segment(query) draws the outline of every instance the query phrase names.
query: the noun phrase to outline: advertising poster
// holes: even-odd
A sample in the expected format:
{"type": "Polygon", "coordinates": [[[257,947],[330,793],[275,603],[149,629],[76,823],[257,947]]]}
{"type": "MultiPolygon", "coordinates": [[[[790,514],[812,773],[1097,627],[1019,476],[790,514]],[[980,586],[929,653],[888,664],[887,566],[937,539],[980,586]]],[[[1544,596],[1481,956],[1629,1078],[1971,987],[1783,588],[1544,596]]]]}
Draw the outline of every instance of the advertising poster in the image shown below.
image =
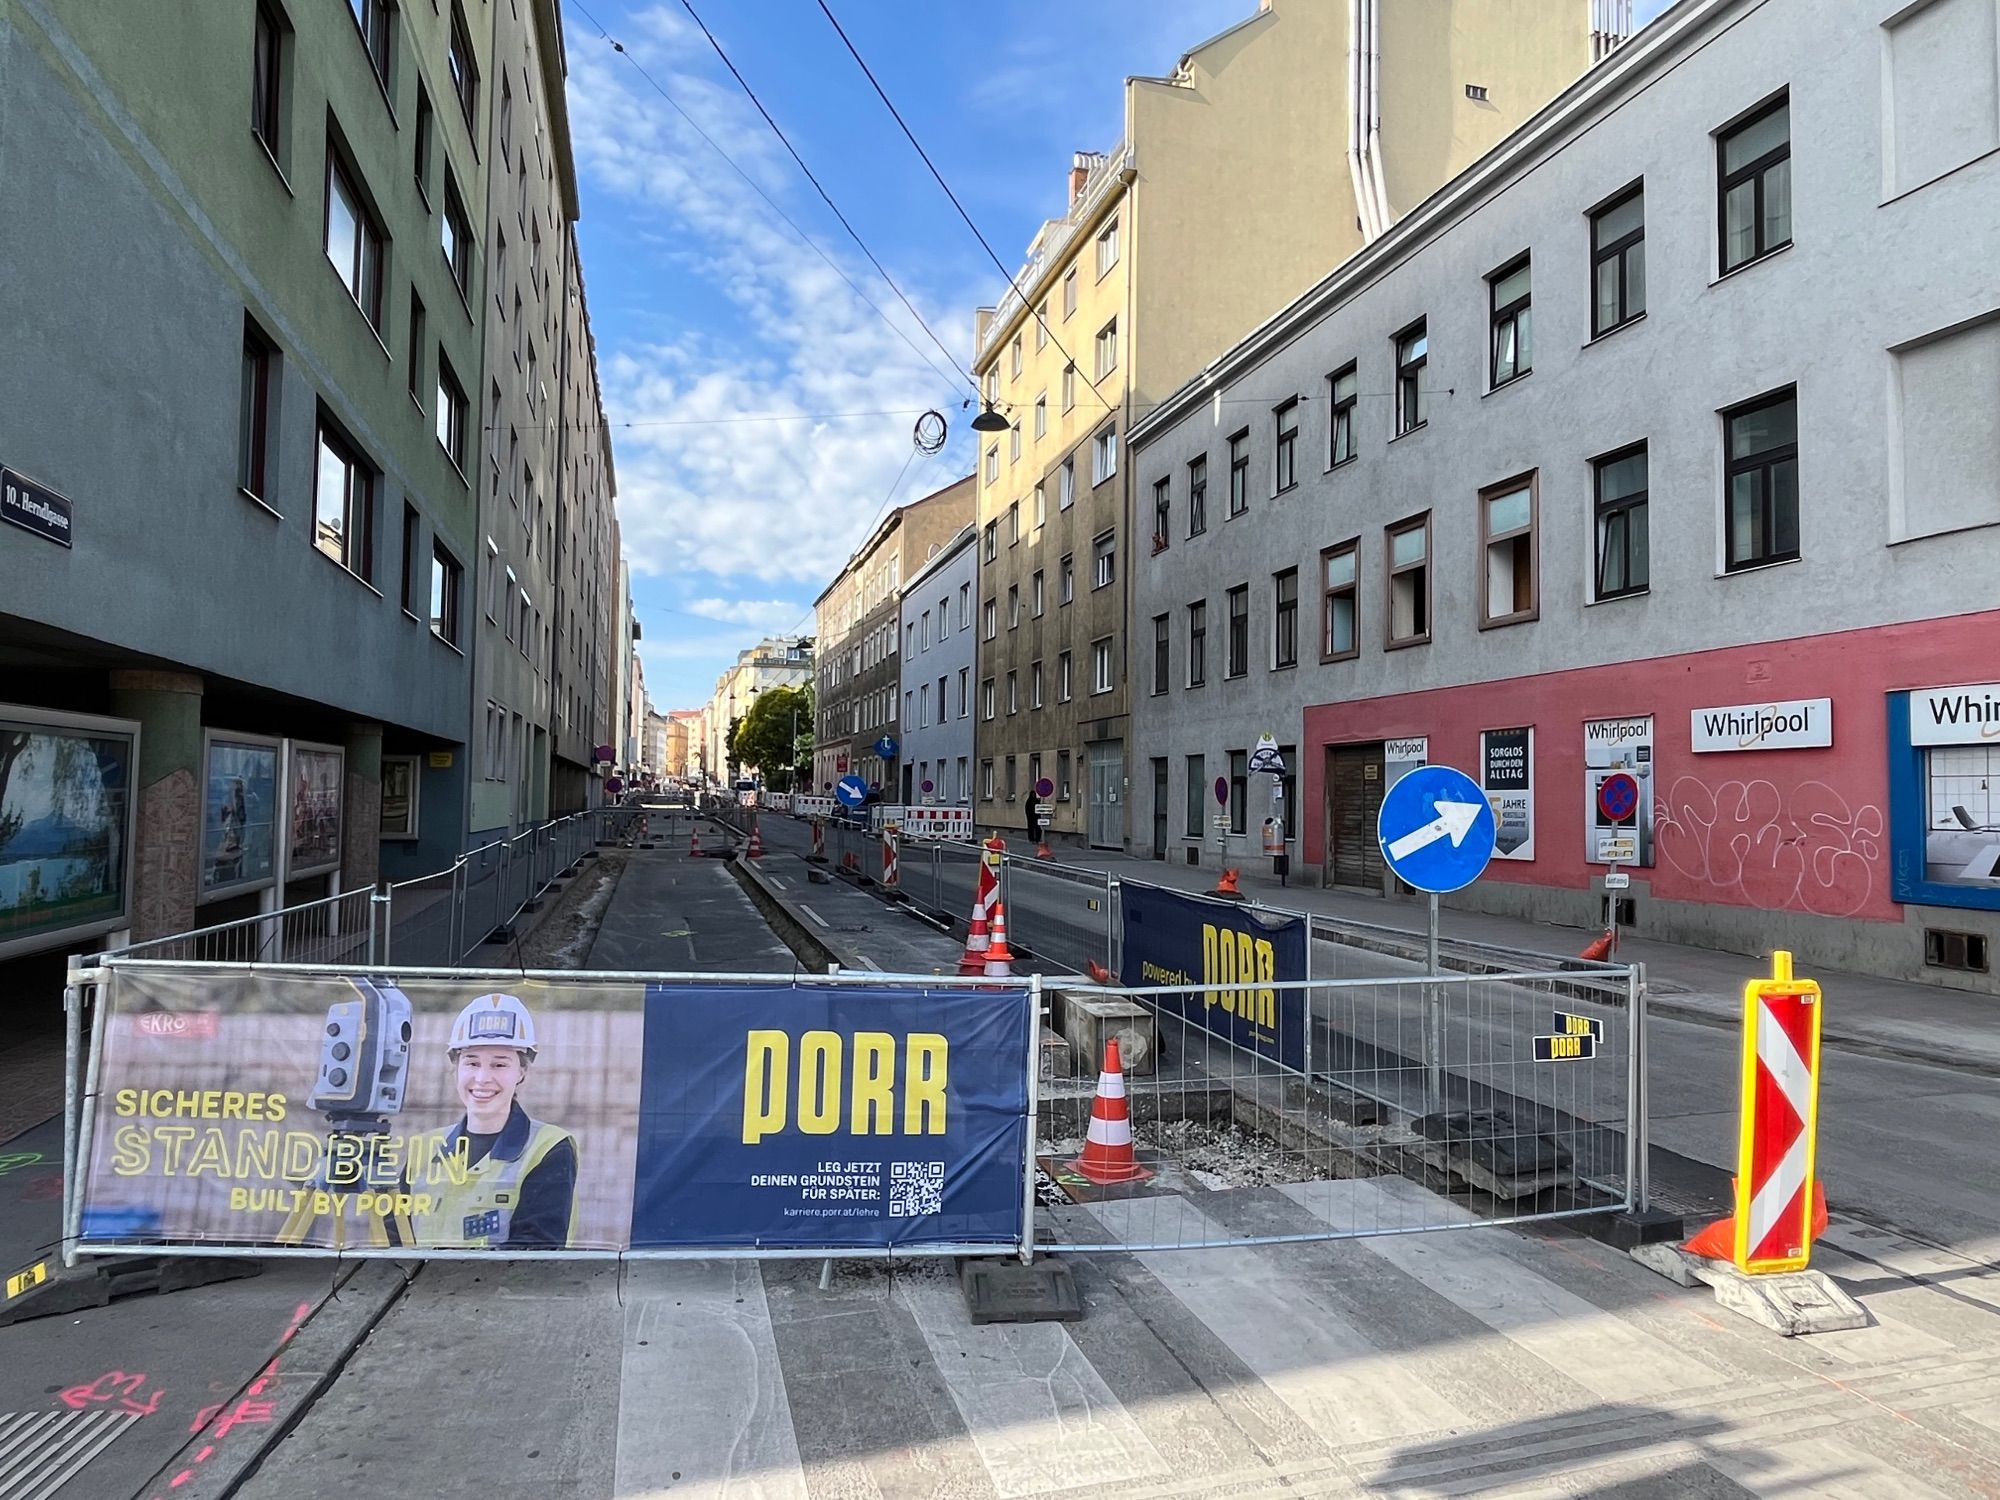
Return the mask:
{"type": "Polygon", "coordinates": [[[380,837],[384,839],[416,839],[419,832],[420,762],[417,756],[384,756],[382,765],[380,837]]]}
{"type": "Polygon", "coordinates": [[[1123,917],[1123,984],[1132,987],[1189,987],[1186,995],[1141,997],[1165,1019],[1174,1016],[1210,1035],[1296,1071],[1305,1067],[1305,992],[1275,988],[1276,984],[1306,979],[1306,923],[1299,917],[1279,918],[1233,903],[1183,895],[1128,882],[1121,890],[1123,917]]]}
{"type": "Polygon", "coordinates": [[[501,993],[474,983],[205,973],[119,967],[108,995],[82,1230],[88,1240],[516,1250],[623,1246],[629,1227],[643,1015],[642,986],[513,982],[501,993]]]}
{"type": "Polygon", "coordinates": [[[71,720],[25,716],[0,719],[0,955],[42,947],[65,934],[110,930],[127,915],[132,809],[130,795],[137,728],[119,721],[71,720]]]}
{"type": "Polygon", "coordinates": [[[1481,785],[1494,816],[1496,832],[1494,859],[1531,860],[1534,854],[1533,727],[1482,731],[1481,742],[1481,785]]]}
{"type": "Polygon", "coordinates": [[[2000,683],[1915,690],[1893,698],[1891,759],[1911,774],[1891,778],[1896,899],[1985,906],[2000,903],[2000,683]],[[1907,734],[1896,734],[1893,726],[1905,723],[1907,734]]]}
{"type": "Polygon", "coordinates": [[[332,868],[340,861],[343,793],[343,752],[334,748],[305,745],[294,742],[289,746],[288,773],[290,778],[289,833],[287,872],[290,878],[332,868]]]}
{"type": "Polygon", "coordinates": [[[1386,740],[1384,747],[1384,792],[1410,771],[1428,762],[1428,740],[1426,735],[1386,740]]]}
{"type": "Polygon", "coordinates": [[[1025,988],[907,990],[804,984],[653,987],[572,978],[479,983],[388,976],[279,975],[114,965],[103,991],[100,1086],[88,1113],[81,1231],[85,1245],[218,1244],[354,1249],[533,1251],[1018,1244],[1022,1232],[1031,1006],[1025,988]]]}
{"type": "Polygon", "coordinates": [[[1651,715],[1585,721],[1583,727],[1585,758],[1585,799],[1586,861],[1594,863],[1615,863],[1651,868],[1654,863],[1654,799],[1653,728],[1651,715]],[[1620,772],[1632,776],[1638,787],[1638,800],[1630,815],[1613,819],[1601,806],[1599,792],[1606,778],[1620,772]]]}
{"type": "Polygon", "coordinates": [[[1028,994],[1025,988],[900,990],[800,985],[760,988],[752,1001],[699,988],[656,987],[648,998],[632,1247],[753,1245],[774,1247],[1014,1243],[1021,1236],[1026,1153],[1028,994]]]}
{"type": "Polygon", "coordinates": [[[266,885],[275,877],[279,745],[274,741],[239,740],[211,734],[206,744],[201,879],[203,897],[266,885]]]}

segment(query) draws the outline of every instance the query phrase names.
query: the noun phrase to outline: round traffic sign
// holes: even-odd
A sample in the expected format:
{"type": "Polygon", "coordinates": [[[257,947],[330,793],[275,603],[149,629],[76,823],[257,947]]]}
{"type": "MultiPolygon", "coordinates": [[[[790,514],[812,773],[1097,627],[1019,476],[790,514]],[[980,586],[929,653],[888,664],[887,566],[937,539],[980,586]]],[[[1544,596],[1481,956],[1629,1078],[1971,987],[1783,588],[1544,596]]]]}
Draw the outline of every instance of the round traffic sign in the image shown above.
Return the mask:
{"type": "Polygon", "coordinates": [[[930,794],[934,789],[934,782],[929,779],[925,779],[921,784],[920,790],[926,794],[930,794]]]}
{"type": "Polygon", "coordinates": [[[843,806],[852,809],[858,809],[864,804],[868,791],[868,784],[859,775],[848,775],[842,777],[834,788],[835,797],[843,806]]]}
{"type": "Polygon", "coordinates": [[[1217,803],[1223,806],[1227,805],[1229,794],[1229,784],[1227,778],[1218,775],[1214,783],[1214,793],[1217,803]]]}
{"type": "Polygon", "coordinates": [[[1378,838],[1384,857],[1395,874],[1411,887],[1433,893],[1453,892],[1471,883],[1483,872],[1495,849],[1496,827],[1492,808],[1480,787],[1467,774],[1448,766],[1426,765],[1407,772],[1388,789],[1378,813],[1378,838]]]}
{"type": "Polygon", "coordinates": [[[1045,800],[1052,796],[1054,789],[1053,782],[1048,778],[1044,777],[1036,781],[1033,788],[1035,796],[1039,799],[1045,800]]]}
{"type": "Polygon", "coordinates": [[[1615,823],[1621,823],[1631,819],[1637,808],[1639,799],[1639,788],[1636,779],[1628,773],[1616,772],[1604,778],[1599,787],[1598,796],[1599,809],[1607,819],[1615,823]]]}

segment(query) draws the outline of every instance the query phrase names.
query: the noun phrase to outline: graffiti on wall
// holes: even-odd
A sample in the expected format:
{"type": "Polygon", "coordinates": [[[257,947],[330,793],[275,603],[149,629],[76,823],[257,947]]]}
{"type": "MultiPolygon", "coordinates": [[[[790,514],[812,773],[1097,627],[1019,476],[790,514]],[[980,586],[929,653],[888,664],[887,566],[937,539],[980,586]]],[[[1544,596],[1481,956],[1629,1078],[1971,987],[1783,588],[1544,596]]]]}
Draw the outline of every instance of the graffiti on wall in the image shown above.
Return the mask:
{"type": "Polygon", "coordinates": [[[1852,916],[1866,909],[1878,886],[1888,887],[1884,858],[1886,818],[1880,805],[1852,804],[1838,791],[1820,780],[1802,781],[1786,792],[1767,779],[1709,781],[1693,775],[1679,777],[1655,808],[1656,845],[1661,859],[1687,878],[1745,904],[1764,910],[1797,910],[1830,917],[1852,916]]]}

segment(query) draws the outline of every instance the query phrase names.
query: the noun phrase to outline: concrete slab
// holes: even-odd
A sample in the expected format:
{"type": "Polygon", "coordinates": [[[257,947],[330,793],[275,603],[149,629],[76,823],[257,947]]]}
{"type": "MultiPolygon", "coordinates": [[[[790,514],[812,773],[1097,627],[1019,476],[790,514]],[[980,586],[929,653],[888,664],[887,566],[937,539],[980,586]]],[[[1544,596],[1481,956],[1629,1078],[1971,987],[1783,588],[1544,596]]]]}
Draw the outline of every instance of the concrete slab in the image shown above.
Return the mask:
{"type": "Polygon", "coordinates": [[[1823,1272],[1812,1270],[1751,1276],[1726,1263],[1695,1255],[1676,1245],[1663,1243],[1638,1246],[1629,1253],[1635,1261],[1686,1288],[1700,1283],[1711,1287],[1720,1306],[1784,1336],[1832,1333],[1869,1327],[1869,1313],[1823,1272]]]}

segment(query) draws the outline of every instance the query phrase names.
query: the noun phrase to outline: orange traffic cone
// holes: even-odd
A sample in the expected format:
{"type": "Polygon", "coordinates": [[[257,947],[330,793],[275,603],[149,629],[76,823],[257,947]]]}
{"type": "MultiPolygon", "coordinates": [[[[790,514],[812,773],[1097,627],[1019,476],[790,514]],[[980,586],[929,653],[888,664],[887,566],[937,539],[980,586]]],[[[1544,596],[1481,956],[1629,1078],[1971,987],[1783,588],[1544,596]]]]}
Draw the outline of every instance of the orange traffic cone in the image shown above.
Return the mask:
{"type": "Polygon", "coordinates": [[[753,822],[750,833],[746,856],[751,859],[761,858],[764,852],[761,839],[761,831],[759,823],[753,822]]]}
{"type": "Polygon", "coordinates": [[[1615,935],[1611,929],[1607,929],[1600,937],[1589,944],[1578,954],[1581,959],[1592,961],[1606,961],[1615,947],[1615,935]]]}
{"type": "Polygon", "coordinates": [[[703,853],[700,842],[698,823],[691,819],[690,824],[690,844],[688,852],[690,857],[701,857],[703,853]]]}
{"type": "Polygon", "coordinates": [[[1053,855],[1045,835],[1043,835],[1038,843],[1034,852],[1034,857],[1039,859],[1052,860],[1053,855]]]}
{"type": "MultiPolygon", "coordinates": [[[[1724,1262],[1733,1262],[1735,1254],[1735,1217],[1731,1215],[1711,1223],[1685,1241],[1682,1248],[1692,1254],[1724,1262]]],[[[1813,1206],[1810,1239],[1817,1240],[1828,1226],[1828,1213],[1823,1186],[1816,1180],[1813,1187],[1813,1206]]]]}
{"type": "Polygon", "coordinates": [[[1134,1148],[1119,1047],[1115,1036],[1106,1040],[1105,1055],[1082,1155],[1072,1163],[1074,1170],[1092,1182],[1103,1185],[1145,1180],[1152,1172],[1138,1164],[1134,1148]]]}
{"type": "Polygon", "coordinates": [[[1014,957],[1007,943],[1004,905],[996,901],[994,911],[989,942],[985,951],[983,972],[986,977],[1011,977],[1011,963],[1014,957]]]}
{"type": "Polygon", "coordinates": [[[957,974],[966,977],[983,975],[990,944],[988,925],[983,907],[975,904],[970,924],[966,946],[959,963],[957,974]]]}
{"type": "Polygon", "coordinates": [[[1242,895],[1239,886],[1239,871],[1234,868],[1227,868],[1223,872],[1218,884],[1210,894],[1220,897],[1241,899],[1242,895]]]}

